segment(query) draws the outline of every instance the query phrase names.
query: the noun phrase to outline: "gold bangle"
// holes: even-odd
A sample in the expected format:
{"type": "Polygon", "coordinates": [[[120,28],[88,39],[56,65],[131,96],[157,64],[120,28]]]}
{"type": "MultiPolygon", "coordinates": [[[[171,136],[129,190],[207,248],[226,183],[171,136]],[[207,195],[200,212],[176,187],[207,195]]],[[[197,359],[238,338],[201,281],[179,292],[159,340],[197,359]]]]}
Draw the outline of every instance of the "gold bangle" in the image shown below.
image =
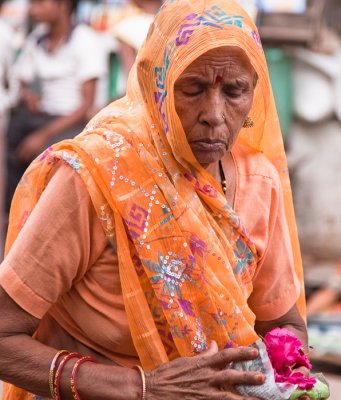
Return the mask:
{"type": "Polygon", "coordinates": [[[141,400],[146,400],[146,380],[145,373],[142,367],[138,365],[135,365],[133,368],[137,369],[139,372],[141,376],[142,384],[142,395],[141,400]]]}

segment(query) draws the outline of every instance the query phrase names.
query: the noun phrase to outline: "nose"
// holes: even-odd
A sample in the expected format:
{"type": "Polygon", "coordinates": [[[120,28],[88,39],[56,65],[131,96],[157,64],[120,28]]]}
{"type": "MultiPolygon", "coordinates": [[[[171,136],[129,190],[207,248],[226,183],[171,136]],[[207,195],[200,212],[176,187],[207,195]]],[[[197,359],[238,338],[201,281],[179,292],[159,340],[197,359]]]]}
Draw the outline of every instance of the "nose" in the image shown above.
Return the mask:
{"type": "Polygon", "coordinates": [[[212,92],[208,93],[205,100],[205,104],[201,113],[200,114],[199,119],[200,123],[213,128],[225,124],[225,117],[226,119],[225,110],[225,101],[217,90],[212,92]]]}

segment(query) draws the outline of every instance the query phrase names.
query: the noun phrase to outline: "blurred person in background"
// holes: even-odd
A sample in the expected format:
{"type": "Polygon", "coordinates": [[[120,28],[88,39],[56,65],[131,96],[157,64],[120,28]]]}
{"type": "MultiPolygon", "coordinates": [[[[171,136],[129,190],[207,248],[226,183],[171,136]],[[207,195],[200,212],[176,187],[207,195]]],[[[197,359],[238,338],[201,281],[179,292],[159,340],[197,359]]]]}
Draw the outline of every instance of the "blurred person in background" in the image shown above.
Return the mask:
{"type": "Polygon", "coordinates": [[[13,38],[14,32],[10,25],[6,22],[1,13],[4,0],[0,0],[0,135],[3,135],[5,128],[9,109],[13,104],[15,100],[15,85],[11,75],[10,70],[14,60],[15,51],[14,47],[13,38]]]}
{"type": "Polygon", "coordinates": [[[31,0],[29,4],[29,15],[35,23],[40,23],[29,36],[14,67],[14,74],[20,83],[20,105],[12,112],[7,135],[7,188],[6,209],[8,210],[16,186],[27,166],[39,153],[51,143],[67,138],[71,138],[81,131],[94,106],[97,82],[99,78],[105,75],[107,69],[105,52],[103,51],[96,32],[86,25],[74,24],[73,16],[78,4],[78,0],[31,0]]]}
{"type": "Polygon", "coordinates": [[[13,40],[14,33],[12,28],[5,20],[2,15],[4,1],[0,0],[0,259],[2,259],[3,250],[2,246],[3,242],[2,233],[2,226],[4,222],[3,207],[4,209],[4,198],[5,160],[5,154],[4,149],[5,143],[4,139],[8,118],[8,113],[11,106],[15,101],[17,90],[15,90],[15,82],[12,78],[10,72],[14,57],[15,52],[13,40]]]}
{"type": "Polygon", "coordinates": [[[154,15],[162,5],[162,0],[134,0],[123,18],[115,26],[113,31],[114,35],[118,40],[120,44],[119,52],[124,70],[127,76],[134,63],[137,53],[145,38],[146,38],[149,27],[153,19],[154,15]]]}

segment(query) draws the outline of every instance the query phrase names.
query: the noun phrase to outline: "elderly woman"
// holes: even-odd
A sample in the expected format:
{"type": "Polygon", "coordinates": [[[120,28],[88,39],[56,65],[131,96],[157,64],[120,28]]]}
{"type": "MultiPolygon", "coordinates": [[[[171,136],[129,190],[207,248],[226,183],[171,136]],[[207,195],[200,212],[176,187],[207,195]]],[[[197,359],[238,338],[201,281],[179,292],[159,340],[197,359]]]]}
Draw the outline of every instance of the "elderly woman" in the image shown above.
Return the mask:
{"type": "Polygon", "coordinates": [[[107,107],[89,123],[84,132],[73,140],[62,142],[48,149],[33,162],[20,183],[13,202],[7,244],[7,255],[0,268],[0,379],[6,381],[4,399],[177,399],[256,399],[239,395],[234,385],[260,385],[265,380],[261,372],[242,372],[230,368],[230,362],[255,359],[257,351],[248,346],[274,326],[289,327],[306,343],[301,267],[284,152],[264,57],[256,28],[243,10],[231,0],[168,0],[157,15],[130,75],[127,96],[107,107]]]}

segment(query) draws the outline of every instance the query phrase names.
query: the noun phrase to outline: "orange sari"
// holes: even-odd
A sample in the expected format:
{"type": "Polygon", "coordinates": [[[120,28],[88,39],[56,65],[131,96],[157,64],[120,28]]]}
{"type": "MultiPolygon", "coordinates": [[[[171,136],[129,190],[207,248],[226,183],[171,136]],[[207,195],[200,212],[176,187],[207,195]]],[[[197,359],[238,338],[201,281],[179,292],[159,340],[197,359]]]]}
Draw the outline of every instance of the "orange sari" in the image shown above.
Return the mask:
{"type": "MultiPolygon", "coordinates": [[[[176,357],[196,354],[206,349],[211,340],[215,340],[220,348],[252,344],[258,337],[254,330],[255,317],[246,302],[252,290],[252,280],[257,268],[257,252],[240,220],[227,201],[219,185],[196,160],[190,148],[174,105],[174,83],[185,68],[199,56],[211,49],[223,46],[239,46],[247,54],[259,77],[250,116],[255,125],[241,131],[238,141],[263,152],[276,167],[281,178],[287,220],[290,231],[296,271],[303,285],[298,306],[303,317],[305,312],[302,268],[284,149],[264,56],[257,30],[250,18],[233,0],[167,0],[156,17],[129,77],[127,95],[102,110],[74,140],[64,141],[48,149],[32,163],[19,185],[13,202],[7,244],[7,252],[43,191],[50,171],[57,160],[63,160],[78,172],[85,183],[108,238],[117,248],[122,289],[131,334],[142,365],[146,369],[151,369],[176,357]]],[[[15,397],[13,386],[5,399],[25,398],[29,397],[15,397]]]]}

